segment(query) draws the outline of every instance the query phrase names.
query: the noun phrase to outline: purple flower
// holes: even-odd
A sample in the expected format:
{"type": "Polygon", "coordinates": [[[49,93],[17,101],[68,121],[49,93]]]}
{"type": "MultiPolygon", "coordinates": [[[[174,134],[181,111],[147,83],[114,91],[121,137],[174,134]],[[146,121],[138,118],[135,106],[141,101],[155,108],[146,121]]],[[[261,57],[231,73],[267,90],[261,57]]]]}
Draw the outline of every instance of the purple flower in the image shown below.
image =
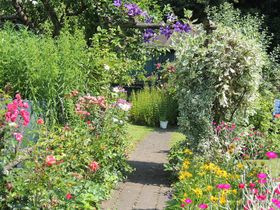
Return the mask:
{"type": "Polygon", "coordinates": [[[182,30],[183,24],[179,21],[177,21],[174,25],[173,23],[173,27],[176,32],[182,32],[182,30]]]}
{"type": "Polygon", "coordinates": [[[171,13],[167,15],[167,20],[168,22],[172,22],[176,21],[178,17],[172,13],[171,13]]]}
{"type": "Polygon", "coordinates": [[[152,38],[154,37],[155,33],[153,29],[146,29],[144,32],[143,38],[144,36],[144,42],[149,42],[151,39],[152,38]]]}
{"type": "Polygon", "coordinates": [[[189,33],[191,30],[191,28],[189,24],[184,24],[182,28],[182,30],[186,32],[187,33],[189,33]]]}
{"type": "Polygon", "coordinates": [[[168,39],[169,39],[173,32],[173,30],[169,27],[171,26],[167,26],[165,27],[161,27],[160,29],[160,33],[163,35],[168,39]]]}
{"type": "Polygon", "coordinates": [[[119,7],[122,5],[122,1],[120,0],[114,0],[114,6],[119,7]]]}
{"type": "Polygon", "coordinates": [[[187,33],[191,31],[191,28],[189,24],[183,24],[182,22],[178,21],[174,24],[173,23],[173,27],[176,32],[185,32],[187,33]]]}
{"type": "Polygon", "coordinates": [[[128,15],[132,17],[138,16],[142,14],[143,12],[138,6],[137,4],[125,4],[125,8],[126,7],[128,11],[128,15]]]}
{"type": "Polygon", "coordinates": [[[153,17],[147,16],[145,18],[145,23],[153,23],[153,17]]]}

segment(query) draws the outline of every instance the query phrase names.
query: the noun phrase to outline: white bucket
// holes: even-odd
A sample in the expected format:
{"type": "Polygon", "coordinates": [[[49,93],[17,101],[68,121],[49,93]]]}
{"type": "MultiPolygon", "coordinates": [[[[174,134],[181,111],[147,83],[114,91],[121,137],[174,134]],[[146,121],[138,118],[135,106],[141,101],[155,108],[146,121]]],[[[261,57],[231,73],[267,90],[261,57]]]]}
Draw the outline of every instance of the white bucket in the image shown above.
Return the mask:
{"type": "Polygon", "coordinates": [[[165,129],[167,128],[168,122],[169,121],[160,121],[160,128],[165,129]]]}

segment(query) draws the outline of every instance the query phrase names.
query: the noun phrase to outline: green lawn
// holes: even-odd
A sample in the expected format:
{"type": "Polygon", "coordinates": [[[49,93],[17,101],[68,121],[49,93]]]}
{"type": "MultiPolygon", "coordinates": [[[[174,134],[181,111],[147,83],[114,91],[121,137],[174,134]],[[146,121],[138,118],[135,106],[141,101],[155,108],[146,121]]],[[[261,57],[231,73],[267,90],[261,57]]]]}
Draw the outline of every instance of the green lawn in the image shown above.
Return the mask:
{"type": "Polygon", "coordinates": [[[280,159],[274,159],[272,160],[256,160],[252,161],[255,162],[259,165],[261,166],[263,165],[269,170],[271,170],[273,178],[274,177],[275,177],[279,178],[280,176],[280,159]]]}
{"type": "Polygon", "coordinates": [[[185,135],[184,135],[181,133],[177,131],[175,131],[171,134],[170,147],[171,147],[178,143],[179,142],[184,141],[186,139],[185,135]]]}
{"type": "Polygon", "coordinates": [[[129,140],[130,144],[128,150],[129,148],[129,152],[130,151],[134,150],[138,142],[142,140],[151,132],[155,130],[155,129],[150,127],[144,126],[135,125],[129,124],[128,127],[128,132],[129,140]]]}

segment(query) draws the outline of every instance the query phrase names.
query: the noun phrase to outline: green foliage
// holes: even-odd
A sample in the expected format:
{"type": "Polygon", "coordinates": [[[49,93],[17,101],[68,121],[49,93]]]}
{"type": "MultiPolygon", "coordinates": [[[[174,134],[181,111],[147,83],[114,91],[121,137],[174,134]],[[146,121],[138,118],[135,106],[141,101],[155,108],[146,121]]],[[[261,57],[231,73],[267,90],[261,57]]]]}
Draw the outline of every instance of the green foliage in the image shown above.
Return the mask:
{"type": "Polygon", "coordinates": [[[145,87],[142,91],[138,92],[134,92],[131,98],[132,104],[133,104],[131,112],[131,120],[138,124],[142,124],[150,126],[156,126],[159,124],[159,120],[163,119],[167,120],[172,124],[176,124],[177,110],[177,102],[173,99],[172,95],[169,95],[165,90],[156,88],[151,88],[145,87]]]}
{"type": "Polygon", "coordinates": [[[246,121],[248,114],[246,111],[256,97],[259,85],[261,81],[262,70],[267,62],[268,58],[260,39],[255,38],[257,34],[253,36],[243,33],[241,29],[237,30],[238,23],[233,22],[233,28],[222,23],[216,22],[216,29],[211,33],[207,33],[198,26],[195,31],[191,36],[182,37],[177,39],[174,46],[176,50],[176,59],[175,63],[177,75],[173,83],[177,85],[177,94],[179,105],[179,124],[183,132],[197,149],[199,142],[207,142],[212,135],[211,123],[213,120],[217,122],[226,121],[231,121],[234,119],[241,119],[246,121]]]}
{"type": "Polygon", "coordinates": [[[0,31],[1,44],[0,49],[1,58],[0,65],[0,87],[4,87],[8,83],[13,86],[14,92],[19,91],[23,96],[28,98],[33,102],[37,112],[52,122],[66,123],[71,117],[71,113],[72,105],[65,100],[65,95],[76,89],[80,91],[95,94],[108,92],[111,83],[118,83],[127,82],[129,78],[126,71],[133,66],[128,59],[120,60],[115,53],[105,46],[100,46],[95,39],[94,41],[96,48],[88,48],[82,34],[78,30],[73,36],[68,33],[64,33],[56,40],[46,36],[37,36],[25,30],[17,31],[7,28],[4,30],[0,31]]]}

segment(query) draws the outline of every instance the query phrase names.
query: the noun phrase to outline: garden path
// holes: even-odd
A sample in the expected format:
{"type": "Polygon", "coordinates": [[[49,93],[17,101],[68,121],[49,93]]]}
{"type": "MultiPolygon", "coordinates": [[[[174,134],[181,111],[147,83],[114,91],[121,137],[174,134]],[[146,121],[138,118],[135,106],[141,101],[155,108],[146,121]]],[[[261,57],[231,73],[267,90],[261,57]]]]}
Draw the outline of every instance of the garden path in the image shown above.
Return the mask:
{"type": "Polygon", "coordinates": [[[151,133],[141,142],[138,145],[135,151],[130,155],[129,162],[136,170],[128,178],[124,183],[119,184],[118,188],[113,193],[111,199],[102,203],[102,209],[107,210],[160,210],[164,209],[167,198],[167,193],[170,189],[169,187],[168,174],[164,170],[163,164],[167,162],[167,154],[169,150],[169,141],[171,137],[171,132],[158,130],[151,133]]]}

